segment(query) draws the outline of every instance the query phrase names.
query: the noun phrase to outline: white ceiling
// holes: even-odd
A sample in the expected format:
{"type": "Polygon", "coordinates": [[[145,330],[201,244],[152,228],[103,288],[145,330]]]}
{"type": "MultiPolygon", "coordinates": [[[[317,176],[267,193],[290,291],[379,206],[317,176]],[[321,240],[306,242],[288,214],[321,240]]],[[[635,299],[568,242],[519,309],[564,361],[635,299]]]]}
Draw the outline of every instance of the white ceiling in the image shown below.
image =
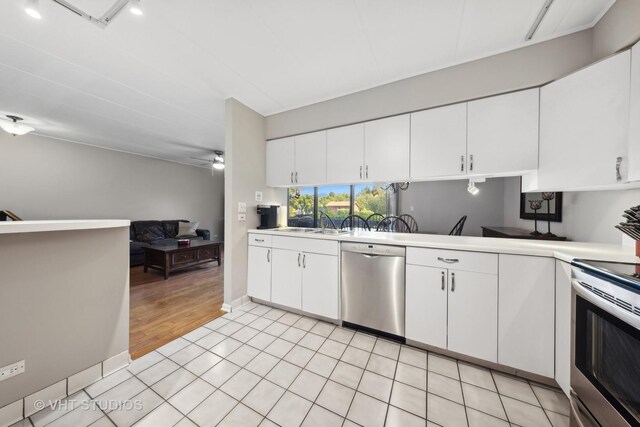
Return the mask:
{"type": "MultiPolygon", "coordinates": [[[[141,18],[124,11],[105,29],[101,29],[48,0],[40,0],[43,19],[37,22],[23,12],[24,0],[3,0],[0,10],[0,114],[19,114],[42,135],[187,163],[199,164],[190,157],[202,157],[224,147],[224,99],[234,97],[265,116],[525,45],[524,38],[545,0],[142,0],[145,14],[141,18]]],[[[612,4],[613,0],[556,0],[532,42],[548,39],[593,26],[612,4]]],[[[70,0],[98,16],[116,0],[70,0]]]]}

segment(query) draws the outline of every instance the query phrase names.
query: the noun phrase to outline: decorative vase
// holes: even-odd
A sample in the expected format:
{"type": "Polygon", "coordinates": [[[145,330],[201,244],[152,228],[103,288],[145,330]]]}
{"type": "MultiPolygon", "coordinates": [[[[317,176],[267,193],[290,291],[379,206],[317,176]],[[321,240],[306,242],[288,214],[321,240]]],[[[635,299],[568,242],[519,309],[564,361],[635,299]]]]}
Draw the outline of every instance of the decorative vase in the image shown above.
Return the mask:
{"type": "Polygon", "coordinates": [[[542,199],[547,201],[547,213],[548,231],[544,235],[548,237],[556,237],[556,235],[550,231],[550,201],[554,199],[555,197],[555,193],[551,192],[543,192],[542,195],[542,199]]]}
{"type": "Polygon", "coordinates": [[[635,242],[636,254],[637,257],[640,257],[640,240],[636,240],[635,242]]]}
{"type": "Polygon", "coordinates": [[[530,207],[534,212],[534,221],[535,227],[534,231],[530,233],[530,235],[537,236],[541,235],[543,234],[539,232],[537,228],[537,212],[542,206],[542,200],[530,200],[530,207]]]}

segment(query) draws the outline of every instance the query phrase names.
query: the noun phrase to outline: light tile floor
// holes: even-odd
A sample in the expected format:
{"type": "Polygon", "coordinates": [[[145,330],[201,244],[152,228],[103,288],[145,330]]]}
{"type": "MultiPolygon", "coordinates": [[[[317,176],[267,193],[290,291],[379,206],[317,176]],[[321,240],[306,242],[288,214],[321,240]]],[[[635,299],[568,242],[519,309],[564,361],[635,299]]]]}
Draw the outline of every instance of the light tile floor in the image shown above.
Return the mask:
{"type": "MultiPolygon", "coordinates": [[[[560,391],[513,377],[323,322],[250,302],[234,312],[227,314],[135,361],[128,367],[105,378],[70,397],[77,402],[142,401],[142,409],[82,407],[40,411],[29,419],[35,426],[175,426],[319,426],[471,426],[569,426],[569,402],[560,391]]],[[[18,425],[29,425],[28,419],[18,425]]]]}

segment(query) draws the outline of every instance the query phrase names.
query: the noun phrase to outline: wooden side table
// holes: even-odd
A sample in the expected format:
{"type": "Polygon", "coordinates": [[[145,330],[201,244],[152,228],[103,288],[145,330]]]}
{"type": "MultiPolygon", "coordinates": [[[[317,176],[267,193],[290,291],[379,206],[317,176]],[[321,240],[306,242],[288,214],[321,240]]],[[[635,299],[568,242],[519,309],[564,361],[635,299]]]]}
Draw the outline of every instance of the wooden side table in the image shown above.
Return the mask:
{"type": "Polygon", "coordinates": [[[144,251],[144,272],[147,273],[149,268],[156,269],[163,271],[166,280],[171,272],[182,269],[210,262],[217,261],[219,267],[221,265],[220,248],[221,243],[217,242],[198,240],[193,240],[190,246],[178,246],[177,243],[168,245],[150,246],[143,247],[144,251]]]}

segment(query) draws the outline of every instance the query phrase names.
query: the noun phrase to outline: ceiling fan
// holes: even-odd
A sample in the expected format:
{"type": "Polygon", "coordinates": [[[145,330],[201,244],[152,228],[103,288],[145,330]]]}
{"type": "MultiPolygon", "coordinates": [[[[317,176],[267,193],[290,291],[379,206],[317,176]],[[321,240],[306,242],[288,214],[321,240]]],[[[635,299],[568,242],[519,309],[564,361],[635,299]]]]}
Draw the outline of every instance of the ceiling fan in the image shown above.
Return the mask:
{"type": "Polygon", "coordinates": [[[190,158],[196,160],[200,160],[206,162],[198,166],[204,166],[209,165],[212,169],[212,176],[213,174],[213,170],[223,170],[225,166],[224,152],[219,150],[214,150],[214,159],[207,159],[192,157],[190,158]]]}

